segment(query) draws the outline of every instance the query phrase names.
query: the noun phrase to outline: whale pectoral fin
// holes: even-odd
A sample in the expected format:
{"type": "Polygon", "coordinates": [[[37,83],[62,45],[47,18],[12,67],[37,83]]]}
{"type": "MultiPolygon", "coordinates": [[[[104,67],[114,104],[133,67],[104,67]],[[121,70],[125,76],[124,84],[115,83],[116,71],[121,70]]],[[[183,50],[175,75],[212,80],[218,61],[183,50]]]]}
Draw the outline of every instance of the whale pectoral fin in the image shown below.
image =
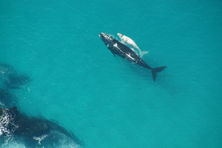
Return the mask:
{"type": "Polygon", "coordinates": [[[150,53],[147,51],[143,51],[140,53],[140,57],[143,57],[144,55],[150,53]]]}

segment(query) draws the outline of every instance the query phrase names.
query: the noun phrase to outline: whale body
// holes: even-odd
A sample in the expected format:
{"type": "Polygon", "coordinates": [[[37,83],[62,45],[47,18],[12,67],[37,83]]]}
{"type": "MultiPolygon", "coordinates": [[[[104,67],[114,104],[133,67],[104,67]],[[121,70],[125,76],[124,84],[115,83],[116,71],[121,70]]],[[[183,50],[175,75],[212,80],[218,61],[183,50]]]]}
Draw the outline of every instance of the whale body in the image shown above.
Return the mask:
{"type": "Polygon", "coordinates": [[[133,40],[129,37],[120,33],[117,33],[117,35],[121,40],[123,42],[126,44],[130,45],[131,46],[138,51],[138,54],[140,57],[144,57],[142,56],[148,53],[148,51],[142,51],[135,42],[134,40],[133,40]]]}
{"type": "Polygon", "coordinates": [[[124,44],[119,41],[115,39],[110,35],[102,32],[102,33],[99,34],[99,36],[107,47],[113,54],[114,55],[118,55],[123,58],[126,59],[131,62],[136,63],[136,64],[141,66],[145,68],[150,70],[152,74],[152,77],[155,82],[157,74],[157,73],[163,71],[166,67],[167,66],[163,66],[155,68],[154,68],[145,63],[145,61],[139,56],[130,48],[124,44]]]}

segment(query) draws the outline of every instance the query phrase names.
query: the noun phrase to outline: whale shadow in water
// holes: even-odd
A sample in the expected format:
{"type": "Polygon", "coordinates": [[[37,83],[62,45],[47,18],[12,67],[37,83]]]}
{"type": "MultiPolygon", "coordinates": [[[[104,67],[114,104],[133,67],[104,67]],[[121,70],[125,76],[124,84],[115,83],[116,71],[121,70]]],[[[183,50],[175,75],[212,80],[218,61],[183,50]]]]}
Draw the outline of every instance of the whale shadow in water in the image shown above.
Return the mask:
{"type": "Polygon", "coordinates": [[[29,82],[32,80],[27,76],[23,74],[19,74],[12,66],[5,64],[1,64],[0,62],[0,106],[7,107],[11,107],[16,105],[17,99],[15,95],[13,94],[13,90],[18,89],[20,89],[24,86],[29,82]]]}
{"type": "Polygon", "coordinates": [[[0,88],[0,106],[5,107],[10,107],[15,106],[17,101],[16,100],[15,94],[14,96],[11,92],[10,94],[10,91],[8,89],[4,89],[0,88]]]}
{"type": "Polygon", "coordinates": [[[31,81],[29,77],[25,75],[11,74],[7,76],[9,77],[8,78],[5,82],[5,84],[6,88],[11,89],[17,89],[22,88],[20,87],[26,84],[31,81]]]}
{"type": "Polygon", "coordinates": [[[6,89],[18,89],[25,85],[26,84],[31,81],[30,77],[27,76],[23,74],[18,74],[12,66],[5,64],[0,64],[0,81],[1,87],[2,87],[6,89]]]}

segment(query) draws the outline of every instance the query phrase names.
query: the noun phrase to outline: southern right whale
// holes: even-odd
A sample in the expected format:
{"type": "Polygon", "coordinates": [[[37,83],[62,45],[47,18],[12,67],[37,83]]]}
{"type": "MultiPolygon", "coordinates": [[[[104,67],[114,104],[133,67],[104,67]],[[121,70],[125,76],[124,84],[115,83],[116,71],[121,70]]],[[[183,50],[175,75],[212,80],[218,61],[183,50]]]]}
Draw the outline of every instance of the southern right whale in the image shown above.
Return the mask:
{"type": "Polygon", "coordinates": [[[135,63],[141,66],[150,70],[151,70],[153,80],[155,81],[156,79],[157,73],[163,71],[166,67],[167,66],[163,66],[155,68],[154,68],[145,63],[145,61],[140,57],[131,49],[127,46],[119,41],[113,38],[112,36],[102,32],[102,33],[99,34],[99,36],[105,44],[110,51],[115,55],[119,55],[121,57],[126,59],[131,62],[135,63]]]}
{"type": "Polygon", "coordinates": [[[17,95],[15,94],[15,90],[21,89],[24,85],[30,81],[29,77],[23,74],[21,74],[11,66],[7,64],[0,64],[0,148],[12,147],[16,147],[17,144],[21,145],[26,148],[53,148],[62,147],[77,148],[81,147],[82,143],[73,133],[67,130],[56,122],[46,119],[42,117],[36,117],[30,116],[22,112],[15,107],[17,104],[17,95]]]}
{"type": "Polygon", "coordinates": [[[27,115],[19,111],[16,107],[11,107],[13,108],[0,108],[0,146],[1,146],[10,142],[16,141],[21,142],[25,145],[26,148],[37,148],[41,147],[45,148],[58,147],[62,146],[63,144],[67,144],[69,143],[73,145],[75,146],[73,147],[79,147],[81,143],[81,141],[73,134],[54,122],[48,120],[43,118],[27,116],[27,115]]]}

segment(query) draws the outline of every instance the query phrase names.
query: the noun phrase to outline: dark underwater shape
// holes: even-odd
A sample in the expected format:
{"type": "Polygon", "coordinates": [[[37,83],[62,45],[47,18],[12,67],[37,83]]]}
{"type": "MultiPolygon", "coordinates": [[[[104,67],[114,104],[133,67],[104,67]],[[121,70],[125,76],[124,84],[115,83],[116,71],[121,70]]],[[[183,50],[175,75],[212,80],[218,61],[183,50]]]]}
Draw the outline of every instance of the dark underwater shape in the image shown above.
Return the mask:
{"type": "Polygon", "coordinates": [[[113,55],[118,55],[123,58],[128,60],[129,61],[137,64],[141,66],[150,70],[151,70],[153,80],[155,81],[157,76],[157,73],[163,71],[166,67],[167,66],[156,67],[158,68],[153,68],[145,63],[145,61],[140,57],[132,50],[129,47],[115,39],[112,36],[105,33],[100,33],[99,36],[103,41],[109,50],[111,51],[113,55]]]}
{"type": "Polygon", "coordinates": [[[81,144],[80,140],[71,133],[59,125],[53,122],[43,118],[37,117],[30,117],[25,114],[18,111],[16,107],[11,107],[16,105],[16,98],[13,92],[14,89],[18,89],[20,88],[30,81],[30,78],[24,75],[19,74],[15,71],[13,67],[6,64],[0,64],[0,123],[0,147],[5,144],[10,143],[18,142],[24,144],[26,148],[55,148],[64,145],[73,145],[70,147],[75,147],[75,148],[81,144]]]}
{"type": "Polygon", "coordinates": [[[20,74],[17,73],[12,66],[5,64],[0,64],[0,84],[2,85],[0,85],[3,89],[3,87],[9,89],[18,89],[22,86],[26,84],[31,80],[28,76],[20,74]]]}
{"type": "Polygon", "coordinates": [[[0,66],[0,73],[1,75],[6,74],[14,73],[15,71],[13,67],[7,64],[1,63],[0,66]]]}
{"type": "Polygon", "coordinates": [[[10,89],[17,89],[24,85],[30,81],[30,78],[28,76],[15,74],[10,74],[9,73],[8,78],[5,82],[6,87],[10,89]]]}
{"type": "Polygon", "coordinates": [[[11,93],[10,93],[8,89],[1,89],[0,87],[0,106],[9,107],[11,107],[15,105],[16,103],[16,97],[11,93]]]}
{"type": "Polygon", "coordinates": [[[0,64],[0,106],[7,107],[11,107],[16,105],[16,99],[17,99],[13,93],[12,89],[19,89],[23,86],[29,82],[30,82],[30,78],[28,76],[17,73],[17,72],[12,66],[5,64],[0,64]]]}
{"type": "Polygon", "coordinates": [[[66,140],[67,143],[73,143],[77,145],[80,145],[80,140],[71,133],[70,133],[62,127],[55,123],[51,121],[42,118],[30,117],[20,112],[14,107],[12,108],[8,109],[0,109],[0,139],[5,138],[3,139],[9,138],[15,140],[22,141],[24,145],[28,148],[32,148],[41,147],[49,148],[58,146],[61,144],[61,140],[66,140]],[[8,121],[6,122],[1,122],[4,116],[5,119],[7,117],[8,121]],[[4,125],[3,123],[8,123],[4,125]]]}

